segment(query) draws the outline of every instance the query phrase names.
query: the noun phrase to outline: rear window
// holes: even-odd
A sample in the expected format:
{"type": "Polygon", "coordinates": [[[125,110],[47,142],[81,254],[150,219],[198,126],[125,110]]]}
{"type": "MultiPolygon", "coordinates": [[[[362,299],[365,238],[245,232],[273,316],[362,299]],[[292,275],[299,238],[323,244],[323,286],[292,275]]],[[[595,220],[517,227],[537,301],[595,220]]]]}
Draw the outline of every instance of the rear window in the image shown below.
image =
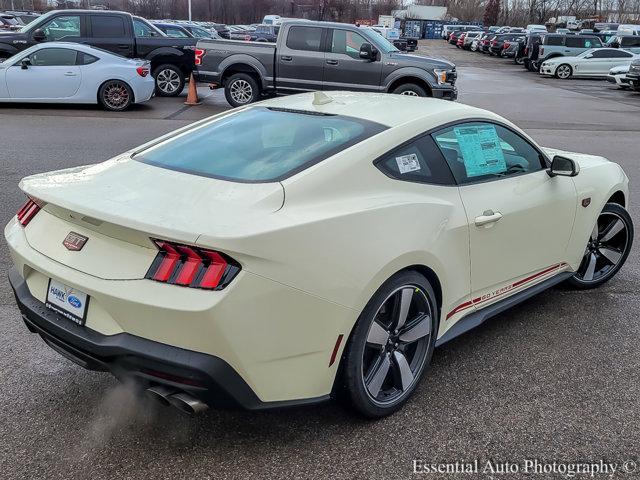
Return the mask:
{"type": "Polygon", "coordinates": [[[172,138],[139,153],[134,156],[136,160],[160,167],[197,175],[241,182],[268,182],[282,180],[315,164],[386,129],[386,127],[376,123],[350,117],[259,107],[253,107],[211,123],[206,124],[172,138]]]}

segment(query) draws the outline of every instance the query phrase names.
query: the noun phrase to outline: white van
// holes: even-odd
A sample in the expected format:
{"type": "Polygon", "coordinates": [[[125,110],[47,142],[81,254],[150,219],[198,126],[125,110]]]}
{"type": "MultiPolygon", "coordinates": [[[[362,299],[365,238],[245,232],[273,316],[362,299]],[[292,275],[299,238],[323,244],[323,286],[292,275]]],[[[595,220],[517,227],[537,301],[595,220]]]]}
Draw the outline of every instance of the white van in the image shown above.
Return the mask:
{"type": "Polygon", "coordinates": [[[278,15],[265,15],[263,19],[262,24],[267,25],[280,25],[282,21],[282,17],[278,15]]]}
{"type": "Polygon", "coordinates": [[[640,25],[628,24],[618,25],[617,34],[618,36],[623,35],[640,35],[640,25]]]}

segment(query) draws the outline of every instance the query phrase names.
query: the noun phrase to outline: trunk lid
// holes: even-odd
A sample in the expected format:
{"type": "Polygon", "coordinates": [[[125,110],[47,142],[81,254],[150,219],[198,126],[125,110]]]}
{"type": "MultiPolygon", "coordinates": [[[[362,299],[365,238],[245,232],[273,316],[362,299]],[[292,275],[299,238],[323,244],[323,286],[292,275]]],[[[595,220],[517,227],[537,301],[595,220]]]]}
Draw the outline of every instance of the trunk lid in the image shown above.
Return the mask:
{"type": "Polygon", "coordinates": [[[77,270],[105,279],[143,279],[157,251],[150,238],[158,238],[189,244],[196,244],[201,234],[205,233],[212,238],[239,235],[248,226],[281,208],[284,201],[284,192],[281,183],[236,183],[173,171],[135,161],[126,155],[100,164],[27,177],[19,185],[25,193],[46,203],[42,211],[34,218],[25,231],[29,245],[44,255],[77,270]],[[89,238],[81,251],[69,251],[62,243],[70,231],[89,238]]]}

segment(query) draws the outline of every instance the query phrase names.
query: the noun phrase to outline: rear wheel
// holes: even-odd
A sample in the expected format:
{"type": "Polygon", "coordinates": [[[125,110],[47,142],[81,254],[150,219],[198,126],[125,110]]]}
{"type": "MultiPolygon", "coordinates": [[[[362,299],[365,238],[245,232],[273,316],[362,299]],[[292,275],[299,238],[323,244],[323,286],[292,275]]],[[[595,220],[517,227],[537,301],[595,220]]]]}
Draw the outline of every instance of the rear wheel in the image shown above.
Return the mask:
{"type": "Polygon", "coordinates": [[[231,106],[236,107],[243,106],[258,100],[260,95],[260,92],[258,84],[254,78],[247,74],[243,73],[238,73],[231,76],[227,81],[225,85],[225,95],[226,99],[231,106]]]}
{"type": "Polygon", "coordinates": [[[160,96],[171,97],[179,95],[185,87],[185,78],[183,73],[177,66],[169,64],[165,64],[157,67],[153,72],[153,76],[156,82],[156,93],[160,96]]]}
{"type": "Polygon", "coordinates": [[[555,74],[556,77],[560,79],[567,79],[571,77],[572,75],[572,69],[570,65],[566,64],[562,64],[557,67],[555,74]]]}
{"type": "Polygon", "coordinates": [[[622,206],[609,202],[600,213],[588,242],[581,264],[574,276],[567,281],[575,287],[582,289],[588,289],[597,287],[609,280],[616,274],[625,262],[629,254],[633,241],[633,225],[631,217],[622,206]]]}
{"type": "Polygon", "coordinates": [[[399,273],[387,281],[374,295],[361,314],[350,338],[343,362],[344,382],[348,399],[353,407],[363,415],[370,418],[382,417],[397,411],[409,398],[424,375],[434,350],[438,321],[438,310],[433,289],[427,279],[417,272],[408,271],[399,273]]]}
{"type": "Polygon", "coordinates": [[[516,56],[514,58],[514,62],[518,65],[523,65],[524,63],[524,57],[520,57],[516,56]]]}
{"type": "Polygon", "coordinates": [[[109,80],[102,85],[99,90],[98,95],[99,100],[105,109],[112,111],[123,111],[129,108],[133,101],[133,93],[130,87],[124,82],[120,80],[109,80]]]}
{"type": "Polygon", "coordinates": [[[410,83],[405,83],[395,88],[392,93],[397,94],[411,96],[422,97],[426,97],[430,95],[426,92],[424,88],[416,84],[410,83]]]}

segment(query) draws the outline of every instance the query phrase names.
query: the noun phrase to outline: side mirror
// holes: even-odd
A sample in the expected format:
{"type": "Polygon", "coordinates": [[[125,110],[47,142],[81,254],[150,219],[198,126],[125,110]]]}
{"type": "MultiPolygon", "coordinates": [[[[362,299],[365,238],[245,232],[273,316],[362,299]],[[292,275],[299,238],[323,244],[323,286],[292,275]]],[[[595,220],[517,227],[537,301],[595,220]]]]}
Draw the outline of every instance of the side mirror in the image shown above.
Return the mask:
{"type": "Polygon", "coordinates": [[[33,33],[32,37],[34,41],[40,42],[45,40],[46,39],[46,35],[42,28],[37,28],[33,33]]]}
{"type": "Polygon", "coordinates": [[[359,57],[366,60],[375,61],[377,58],[378,51],[369,43],[365,43],[361,45],[359,53],[359,57]]]}
{"type": "Polygon", "coordinates": [[[553,157],[551,167],[547,171],[550,177],[561,176],[567,176],[572,177],[578,175],[579,171],[579,165],[571,159],[557,155],[553,157]]]}
{"type": "Polygon", "coordinates": [[[20,63],[21,67],[21,69],[25,70],[29,68],[28,67],[32,65],[30,60],[27,56],[27,58],[23,58],[20,63]]]}

